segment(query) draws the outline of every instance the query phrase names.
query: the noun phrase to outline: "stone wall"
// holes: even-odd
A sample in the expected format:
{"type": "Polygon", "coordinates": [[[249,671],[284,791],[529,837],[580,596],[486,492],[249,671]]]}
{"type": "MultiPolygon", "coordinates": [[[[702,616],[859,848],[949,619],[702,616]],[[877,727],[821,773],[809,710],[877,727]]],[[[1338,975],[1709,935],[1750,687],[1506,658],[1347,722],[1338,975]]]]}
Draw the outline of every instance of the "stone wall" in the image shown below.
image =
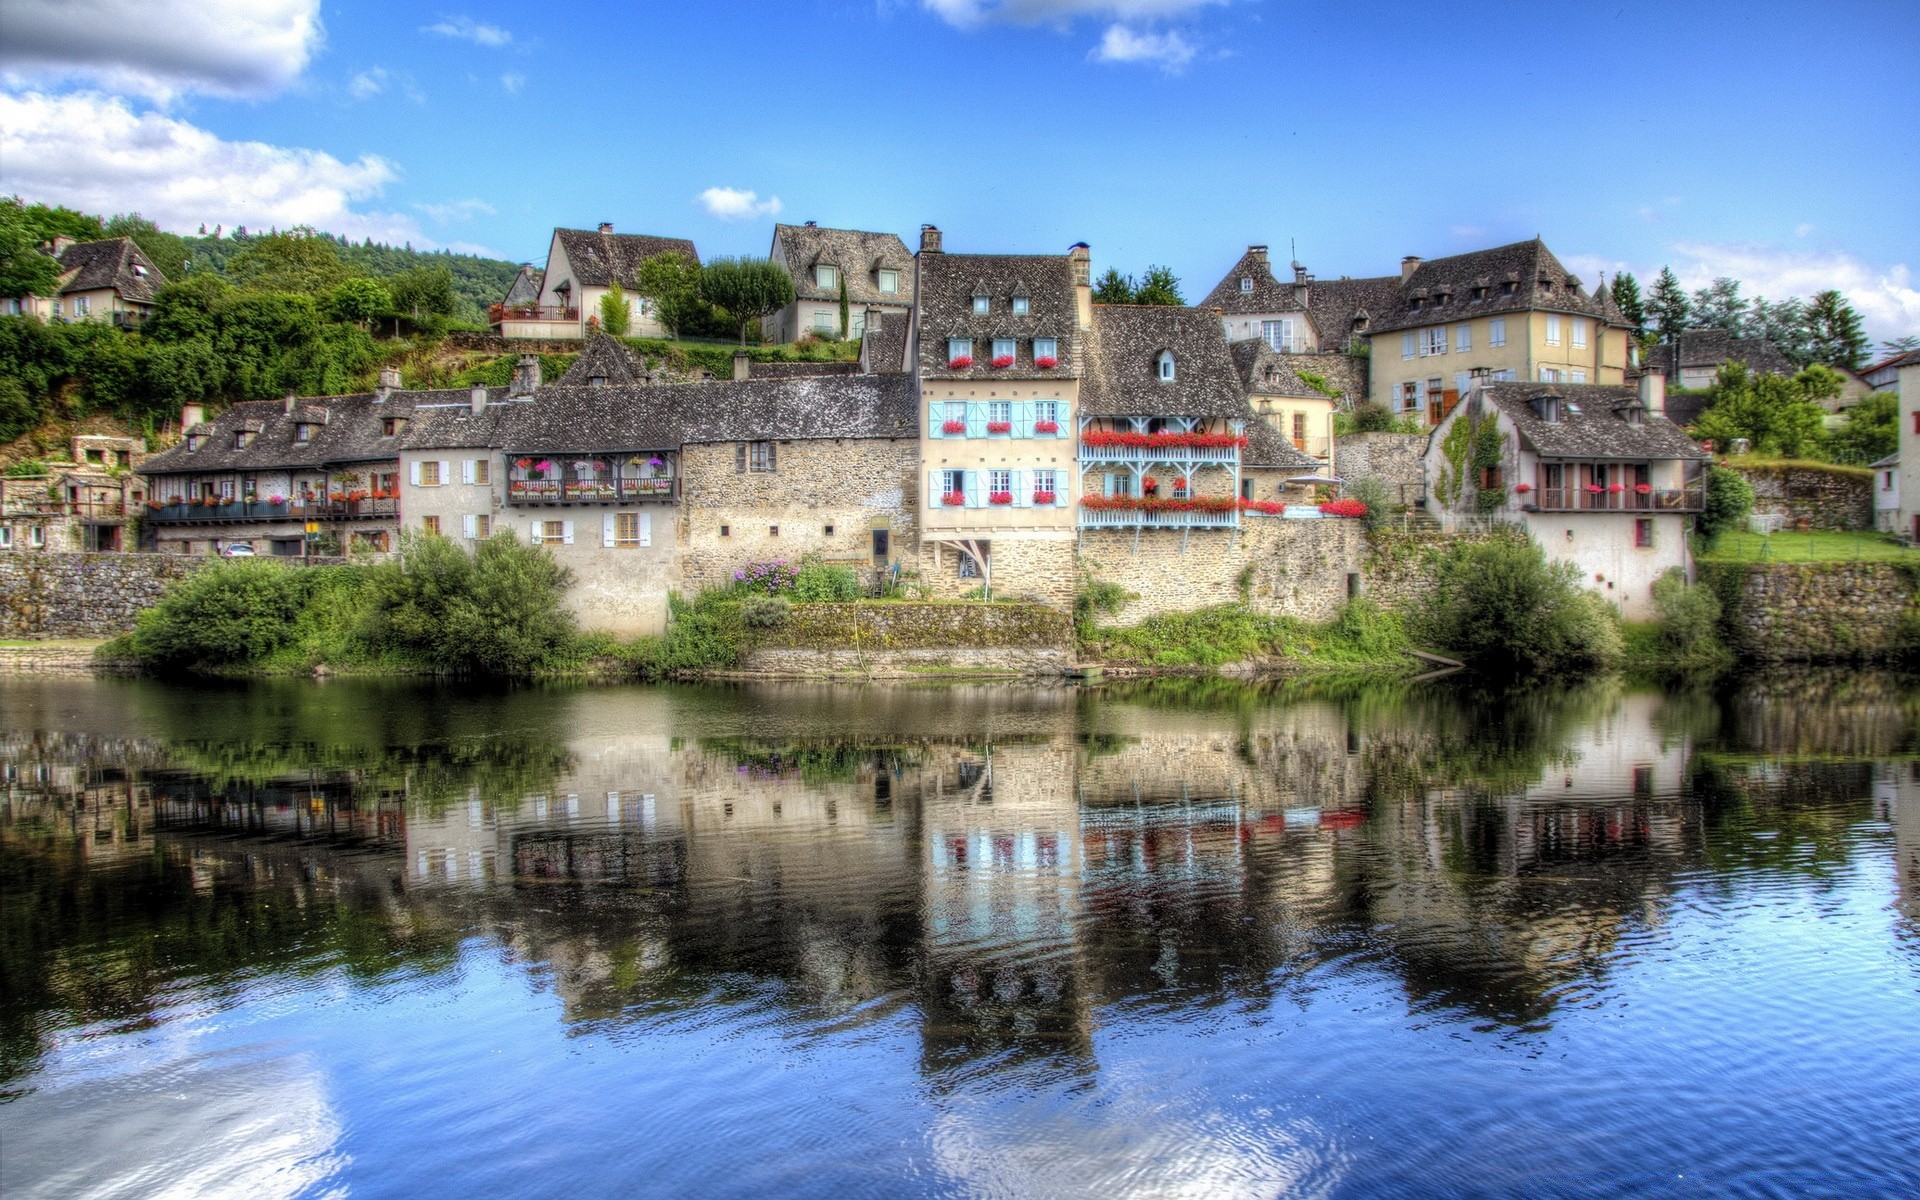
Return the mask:
{"type": "MultiPolygon", "coordinates": [[[[1075,585],[1074,542],[1070,535],[1037,532],[980,539],[986,543],[995,597],[1044,604],[1063,610],[1071,607],[1075,585]]],[[[920,579],[930,597],[956,600],[978,593],[983,581],[979,577],[960,575],[961,551],[953,545],[930,542],[923,544],[919,561],[920,579]]]]}
{"type": "Polygon", "coordinates": [[[802,675],[855,672],[877,674],[922,672],[947,668],[1026,674],[1058,674],[1073,661],[1073,634],[1070,617],[1059,608],[1036,604],[879,602],[847,604],[813,604],[794,606],[783,624],[760,635],[742,666],[747,671],[802,675]]]}
{"type": "MultiPolygon", "coordinates": [[[[1359,521],[1341,518],[1291,518],[1248,515],[1239,532],[1196,530],[1184,536],[1180,531],[1141,530],[1138,537],[1126,530],[1090,530],[1082,533],[1079,566],[1087,578],[1116,584],[1135,596],[1118,613],[1102,617],[1104,624],[1129,625],[1152,616],[1245,601],[1257,612],[1322,621],[1332,618],[1349,595],[1349,576],[1363,573],[1367,539],[1359,521]]],[[[1364,576],[1351,585],[1365,591],[1364,576]]]]}
{"type": "Polygon", "coordinates": [[[136,614],[155,603],[169,586],[212,559],[174,555],[113,553],[86,554],[45,552],[0,554],[0,637],[110,637],[131,630],[136,614]]]}
{"type": "Polygon", "coordinates": [[[1336,352],[1291,355],[1288,360],[1297,373],[1302,371],[1322,377],[1330,390],[1341,394],[1348,405],[1364,403],[1368,395],[1368,359],[1336,352]]]}
{"type": "Polygon", "coordinates": [[[1755,495],[1754,513],[1783,515],[1787,529],[1796,528],[1803,519],[1815,530],[1871,530],[1874,526],[1873,473],[1861,468],[1815,465],[1759,465],[1733,465],[1752,487],[1755,495]]]}
{"type": "Polygon", "coordinates": [[[1424,494],[1424,456],[1428,439],[1428,434],[1363,433],[1344,436],[1336,440],[1333,468],[1335,475],[1350,483],[1363,476],[1374,476],[1386,483],[1392,504],[1402,507],[1410,505],[1424,494]]]}
{"type": "Polygon", "coordinates": [[[84,676],[96,673],[92,646],[49,643],[44,645],[0,646],[0,675],[56,675],[84,676]]]}
{"type": "Polygon", "coordinates": [[[1704,563],[1699,566],[1701,579],[1719,594],[1723,607],[1723,628],[1733,649],[1744,658],[1767,661],[1846,661],[1892,657],[1900,652],[1904,619],[1913,609],[1920,580],[1905,564],[1848,562],[1812,563],[1770,563],[1739,564],[1704,563]]]}

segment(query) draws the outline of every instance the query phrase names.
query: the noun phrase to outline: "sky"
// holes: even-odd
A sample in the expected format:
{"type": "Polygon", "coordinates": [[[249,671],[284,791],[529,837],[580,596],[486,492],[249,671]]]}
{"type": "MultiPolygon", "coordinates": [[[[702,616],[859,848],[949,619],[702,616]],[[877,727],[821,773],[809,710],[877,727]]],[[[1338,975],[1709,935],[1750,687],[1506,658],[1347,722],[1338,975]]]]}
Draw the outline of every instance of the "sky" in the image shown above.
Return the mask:
{"type": "Polygon", "coordinates": [[[611,222],[621,231],[692,237],[703,256],[766,253],[775,219],[894,231],[914,246],[919,225],[939,224],[950,252],[1054,252],[1086,240],[1099,270],[1171,266],[1197,302],[1253,242],[1293,255],[1321,278],[1394,273],[1403,254],[1433,257],[1539,236],[1586,281],[1627,268],[1647,286],[1663,264],[1693,287],[1727,274],[1773,300],[1838,286],[1861,311],[1874,338],[1920,334],[1920,4],[1912,0],[1408,3],[1290,5],[1279,0],[812,0],[554,5],[273,0],[8,0],[0,24],[0,191],[102,213],[137,211],[177,231],[309,224],[345,235],[542,262],[552,228],[611,222]]]}

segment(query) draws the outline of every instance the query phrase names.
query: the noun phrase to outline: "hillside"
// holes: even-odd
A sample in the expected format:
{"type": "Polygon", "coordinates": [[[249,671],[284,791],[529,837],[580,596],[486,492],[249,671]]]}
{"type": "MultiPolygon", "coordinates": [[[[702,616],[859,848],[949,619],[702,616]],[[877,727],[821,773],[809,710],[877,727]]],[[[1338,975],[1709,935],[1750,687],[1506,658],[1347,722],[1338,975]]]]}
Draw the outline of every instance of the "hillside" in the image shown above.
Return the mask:
{"type": "MultiPolygon", "coordinates": [[[[397,247],[366,240],[356,244],[322,231],[319,235],[335,242],[339,258],[356,274],[388,279],[421,267],[445,267],[452,273],[457,304],[452,316],[457,323],[477,326],[484,324],[487,306],[502,300],[518,272],[518,263],[444,251],[416,251],[409,246],[397,247]]],[[[225,276],[229,262],[268,234],[250,233],[243,227],[231,234],[179,237],[185,248],[189,271],[209,271],[225,276]]]]}

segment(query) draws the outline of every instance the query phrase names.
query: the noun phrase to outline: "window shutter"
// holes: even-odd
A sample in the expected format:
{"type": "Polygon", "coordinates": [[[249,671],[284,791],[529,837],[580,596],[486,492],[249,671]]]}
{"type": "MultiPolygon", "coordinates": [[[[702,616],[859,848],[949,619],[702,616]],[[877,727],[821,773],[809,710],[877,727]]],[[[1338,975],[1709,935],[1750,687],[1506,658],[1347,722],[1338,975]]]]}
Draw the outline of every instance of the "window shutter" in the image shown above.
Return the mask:
{"type": "Polygon", "coordinates": [[[473,484],[476,480],[476,462],[472,460],[462,460],[462,471],[461,476],[463,484],[473,484]]]}
{"type": "Polygon", "coordinates": [[[562,521],[562,543],[568,545],[574,544],[574,529],[572,520],[562,521]]]}
{"type": "Polygon", "coordinates": [[[543,537],[543,522],[537,520],[531,521],[529,538],[531,544],[538,545],[542,543],[543,537]]]}
{"type": "Polygon", "coordinates": [[[439,465],[439,483],[443,485],[450,483],[453,477],[451,470],[451,461],[442,460],[439,465]]]}
{"type": "Polygon", "coordinates": [[[1010,474],[1010,483],[1013,507],[1031,507],[1031,499],[1030,490],[1022,485],[1026,472],[1021,470],[1012,470],[1010,474]]]}
{"type": "Polygon", "coordinates": [[[745,473],[747,464],[747,448],[745,443],[736,444],[736,473],[745,473]]]}
{"type": "Polygon", "coordinates": [[[477,539],[477,517],[473,514],[467,514],[462,517],[462,524],[463,536],[468,539],[477,539]]]}
{"type": "Polygon", "coordinates": [[[767,446],[768,449],[767,460],[768,469],[770,472],[778,470],[777,457],[777,442],[768,441],[767,446]]]}
{"type": "Polygon", "coordinates": [[[409,464],[410,484],[416,487],[420,486],[421,480],[421,465],[419,461],[414,461],[409,464]]]}
{"type": "Polygon", "coordinates": [[[639,515],[639,544],[643,547],[651,546],[650,512],[643,511],[639,515]]]}
{"type": "Polygon", "coordinates": [[[613,547],[616,543],[616,514],[608,513],[603,515],[603,526],[602,530],[603,542],[603,547],[613,547]]]}
{"type": "Polygon", "coordinates": [[[1403,359],[1410,359],[1415,357],[1415,334],[1410,332],[1403,334],[1402,340],[1401,355],[1403,359]]]}

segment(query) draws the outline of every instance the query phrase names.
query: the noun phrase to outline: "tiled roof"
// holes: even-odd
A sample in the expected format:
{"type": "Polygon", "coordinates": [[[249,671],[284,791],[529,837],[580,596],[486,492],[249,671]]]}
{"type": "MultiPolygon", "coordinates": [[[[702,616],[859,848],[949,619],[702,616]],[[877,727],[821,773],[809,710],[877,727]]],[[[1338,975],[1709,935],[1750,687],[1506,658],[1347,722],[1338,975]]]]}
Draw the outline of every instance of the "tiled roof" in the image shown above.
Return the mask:
{"type": "Polygon", "coordinates": [[[1369,333],[1386,314],[1393,312],[1398,302],[1400,280],[1398,276],[1317,280],[1310,285],[1308,313],[1318,333],[1319,347],[1326,351],[1344,351],[1353,333],[1369,333]],[[1363,317],[1366,322],[1356,327],[1356,319],[1363,317]]]}
{"type": "Polygon", "coordinates": [[[580,354],[566,372],[555,382],[556,386],[589,386],[592,379],[600,378],[603,385],[631,385],[645,382],[644,372],[639,368],[627,347],[615,338],[603,332],[596,332],[591,336],[580,354]]]}
{"type": "Polygon", "coordinates": [[[1282,313],[1304,311],[1292,281],[1282,283],[1272,272],[1265,247],[1251,247],[1197,307],[1216,308],[1226,314],[1282,313]],[[1242,291],[1242,279],[1252,280],[1252,291],[1242,291]]]}
{"type": "Polygon", "coordinates": [[[814,267],[824,264],[836,267],[845,279],[850,304],[861,308],[871,304],[910,305],[913,300],[913,256],[897,234],[826,228],[807,225],[775,225],[771,259],[782,264],[793,279],[798,299],[838,302],[839,287],[823,288],[817,284],[814,267]],[[898,292],[888,293],[879,290],[877,273],[882,267],[899,272],[898,292]]]}
{"type": "Polygon", "coordinates": [[[905,314],[883,317],[877,324],[870,319],[862,340],[861,365],[867,372],[877,374],[897,374],[907,370],[906,357],[910,320],[905,314]]]}
{"type": "Polygon", "coordinates": [[[1219,319],[1212,311],[1188,307],[1144,305],[1096,305],[1080,391],[1080,409],[1088,415],[1171,416],[1243,418],[1248,414],[1242,381],[1233,364],[1219,319]],[[1158,359],[1163,351],[1173,352],[1175,379],[1163,382],[1158,376],[1158,359]]]}
{"type": "Polygon", "coordinates": [[[919,369],[924,377],[937,379],[1077,377],[1081,363],[1072,262],[1067,255],[961,255],[938,252],[918,255],[919,369]],[[1044,371],[1032,365],[1031,339],[1036,336],[1057,338],[1059,366],[1044,371]],[[948,369],[947,339],[955,337],[973,339],[973,366],[967,370],[948,369]],[[990,366],[992,338],[1014,338],[1018,344],[1014,366],[999,371],[990,366]],[[1027,296],[1030,311],[1024,316],[1012,315],[1011,300],[1017,293],[1027,296]],[[988,297],[988,313],[976,316],[971,305],[976,293],[988,297]]]}
{"type": "Polygon", "coordinates": [[[919,430],[912,378],[897,376],[833,376],[787,379],[714,382],[657,387],[546,388],[531,402],[512,405],[490,444],[512,451],[547,452],[672,449],[684,444],[760,440],[918,438],[919,430]]]}
{"type": "Polygon", "coordinates": [[[1279,353],[1259,339],[1230,343],[1229,352],[1240,380],[1249,394],[1320,399],[1329,399],[1326,395],[1301,379],[1294,365],[1297,356],[1279,353]]]}
{"type": "MultiPolygon", "coordinates": [[[[1723,329],[1699,329],[1680,332],[1678,336],[1678,364],[1680,368],[1714,367],[1731,360],[1743,361],[1753,372],[1786,375],[1796,374],[1800,368],[1766,339],[1742,339],[1723,329]]],[[[1674,371],[1675,345],[1663,342],[1650,349],[1646,361],[1648,369],[1671,375],[1674,371]]]]}
{"type": "Polygon", "coordinates": [[[118,292],[122,299],[142,303],[152,303],[156,289],[166,283],[164,275],[130,238],[121,237],[76,243],[65,248],[57,258],[65,277],[60,289],[61,294],[109,288],[118,292]]]}
{"type": "Polygon", "coordinates": [[[1419,264],[1398,290],[1398,297],[1389,312],[1372,312],[1370,331],[1376,333],[1509,312],[1543,310],[1587,315],[1608,324],[1624,324],[1616,305],[1596,299],[1538,238],[1524,242],[1436,259],[1419,264]]]}
{"type": "Polygon", "coordinates": [[[1622,411],[1638,403],[1638,392],[1635,388],[1604,385],[1550,384],[1526,382],[1498,382],[1487,385],[1481,393],[1512,420],[1524,442],[1543,458],[1612,458],[1633,460],[1704,459],[1710,457],[1671,420],[1648,414],[1636,426],[1624,418],[1622,411]],[[1550,423],[1542,419],[1535,402],[1551,392],[1563,399],[1561,420],[1550,423]]]}
{"type": "Polygon", "coordinates": [[[1920,365],[1920,349],[1897,354],[1873,364],[1867,368],[1863,374],[1891,368],[1896,369],[1907,366],[1920,365]]]}
{"type": "Polygon", "coordinates": [[[556,228],[555,236],[561,243],[576,280],[584,286],[609,286],[617,279],[623,288],[631,290],[638,286],[638,268],[648,259],[667,253],[677,253],[696,263],[700,261],[694,243],[685,239],[556,228]]]}
{"type": "Polygon", "coordinates": [[[861,370],[859,362],[845,361],[803,362],[771,362],[750,364],[750,375],[751,379],[783,379],[860,374],[861,370]]]}
{"type": "Polygon", "coordinates": [[[544,280],[544,270],[535,268],[529,264],[522,264],[504,300],[506,305],[537,305],[544,280]]]}
{"type": "Polygon", "coordinates": [[[1315,471],[1326,465],[1298,449],[1266,420],[1255,418],[1248,422],[1246,429],[1248,445],[1242,454],[1242,464],[1247,467],[1269,469],[1295,469],[1303,471],[1315,471]]]}
{"type": "Polygon", "coordinates": [[[402,450],[411,451],[490,447],[495,449],[504,443],[504,430],[509,427],[517,413],[530,407],[535,402],[525,399],[506,400],[502,389],[489,389],[489,403],[478,414],[472,410],[470,393],[461,393],[462,399],[416,405],[403,435],[400,440],[402,450]]]}
{"type": "MultiPolygon", "coordinates": [[[[202,437],[198,450],[188,450],[186,441],[145,461],[137,470],[146,475],[318,468],[330,465],[395,459],[411,430],[411,416],[420,405],[469,404],[472,389],[393,390],[384,401],[371,394],[301,399],[289,414],[283,401],[240,402],[230,406],[219,415],[188,432],[202,437]],[[410,418],[392,437],[383,433],[385,417],[410,418]],[[295,442],[295,426],[304,423],[310,427],[309,442],[295,442]],[[256,434],[246,447],[235,446],[235,434],[244,430],[256,434]]],[[[505,389],[490,389],[490,396],[501,397],[505,389]]]]}

